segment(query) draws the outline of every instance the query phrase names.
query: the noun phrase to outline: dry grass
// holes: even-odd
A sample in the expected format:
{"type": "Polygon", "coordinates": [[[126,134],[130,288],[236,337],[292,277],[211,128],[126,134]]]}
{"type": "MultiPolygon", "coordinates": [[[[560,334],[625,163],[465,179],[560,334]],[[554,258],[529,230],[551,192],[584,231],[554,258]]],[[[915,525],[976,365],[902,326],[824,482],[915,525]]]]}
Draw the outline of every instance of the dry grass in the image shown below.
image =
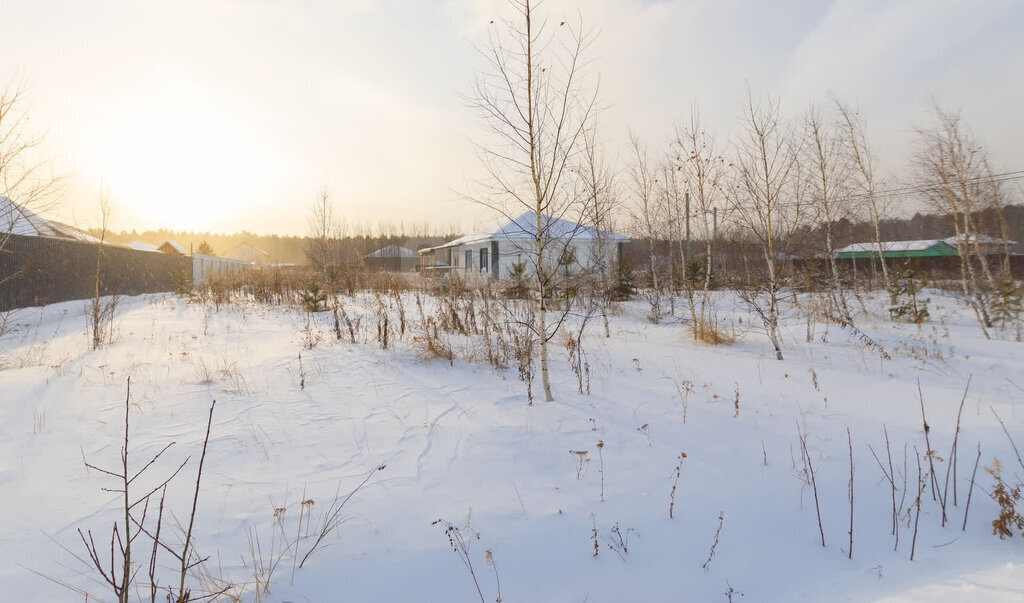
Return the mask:
{"type": "Polygon", "coordinates": [[[695,339],[704,343],[712,345],[726,345],[735,343],[737,339],[734,334],[727,332],[716,322],[704,319],[698,319],[693,326],[693,331],[695,339]]]}
{"type": "Polygon", "coordinates": [[[456,354],[450,342],[435,330],[426,329],[425,333],[412,337],[412,344],[418,358],[424,361],[443,359],[453,364],[456,354]]]}

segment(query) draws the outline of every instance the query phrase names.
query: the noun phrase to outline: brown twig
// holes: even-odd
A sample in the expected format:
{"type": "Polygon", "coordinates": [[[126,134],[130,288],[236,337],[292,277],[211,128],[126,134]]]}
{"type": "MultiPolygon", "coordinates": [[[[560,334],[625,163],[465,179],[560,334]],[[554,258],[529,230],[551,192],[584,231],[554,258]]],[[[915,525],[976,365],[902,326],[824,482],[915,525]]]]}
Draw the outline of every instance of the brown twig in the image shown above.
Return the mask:
{"type": "Polygon", "coordinates": [[[933,451],[930,444],[930,427],[926,420],[924,403],[919,378],[917,382],[918,387],[919,397],[922,414],[923,429],[926,441],[926,456],[928,459],[930,469],[929,474],[933,500],[937,500],[937,483],[934,470],[933,457],[933,451]]]}
{"type": "Polygon", "coordinates": [[[339,503],[337,495],[325,513],[321,522],[319,533],[315,541],[308,551],[301,560],[298,567],[302,568],[304,564],[313,553],[320,547],[322,542],[326,536],[336,529],[344,520],[341,514],[346,504],[352,497],[357,492],[369,481],[374,474],[385,469],[387,465],[383,464],[376,467],[339,503]]]}
{"type": "Polygon", "coordinates": [[[683,461],[687,456],[685,452],[681,452],[678,457],[679,461],[675,469],[675,476],[670,494],[669,517],[673,519],[674,500],[678,482],[681,475],[681,469],[683,461]]]}
{"type": "Polygon", "coordinates": [[[994,407],[990,406],[990,410],[997,419],[1011,444],[1021,468],[1024,469],[1024,460],[1022,460],[1021,455],[1013,439],[1010,435],[1003,421],[999,416],[994,409],[994,407]]]}
{"type": "Polygon", "coordinates": [[[974,485],[976,473],[980,460],[981,453],[980,442],[978,442],[978,451],[975,464],[970,483],[970,486],[966,503],[965,508],[964,518],[962,526],[962,531],[965,531],[968,516],[970,500],[974,485]]]}
{"type": "Polygon", "coordinates": [[[164,485],[160,500],[158,514],[156,529],[156,533],[153,537],[153,545],[149,564],[150,596],[151,603],[156,603],[156,599],[158,588],[157,582],[155,574],[156,570],[156,564],[163,513],[166,491],[166,485],[164,485]]]}
{"type": "Polygon", "coordinates": [[[800,441],[803,458],[808,468],[809,478],[814,496],[817,516],[822,545],[824,547],[826,546],[821,517],[819,500],[816,485],[815,473],[813,467],[807,448],[806,443],[807,433],[801,429],[799,422],[797,423],[798,431],[798,436],[800,441]]]}
{"type": "Polygon", "coordinates": [[[854,514],[854,466],[852,446],[852,436],[849,427],[847,427],[849,451],[850,457],[850,470],[849,491],[850,513],[849,545],[848,554],[848,559],[852,559],[853,534],[854,514]]]}
{"type": "Polygon", "coordinates": [[[922,477],[922,471],[919,452],[915,445],[915,458],[917,462],[918,470],[918,479],[917,494],[915,502],[916,506],[916,511],[913,536],[912,541],[912,547],[910,555],[910,560],[913,561],[916,545],[916,539],[918,528],[921,505],[921,498],[924,488],[922,477]]]}
{"type": "Polygon", "coordinates": [[[895,498],[895,493],[896,489],[893,477],[891,473],[892,469],[891,460],[891,453],[889,457],[889,470],[887,470],[876,453],[871,445],[867,445],[869,449],[886,478],[891,483],[892,513],[892,523],[893,521],[892,534],[896,534],[897,517],[898,517],[895,498]]]}
{"type": "Polygon", "coordinates": [[[719,543],[719,538],[724,522],[724,512],[720,512],[718,518],[720,522],[715,534],[713,543],[709,552],[709,556],[702,566],[703,569],[707,570],[713,558],[719,543]]]}
{"type": "Polygon", "coordinates": [[[958,438],[962,413],[971,381],[972,374],[968,379],[961,402],[959,407],[951,450],[948,461],[942,498],[942,526],[944,526],[947,520],[946,509],[946,502],[948,498],[948,492],[951,468],[953,473],[954,507],[957,504],[956,467],[958,438]]]}
{"type": "Polygon", "coordinates": [[[898,549],[899,534],[898,523],[898,508],[895,500],[896,488],[894,480],[894,471],[892,461],[890,443],[886,427],[883,423],[883,430],[885,435],[890,478],[892,489],[892,533],[895,538],[894,551],[898,549]]]}
{"type": "MultiPolygon", "coordinates": [[[[431,523],[432,525],[441,524],[445,527],[445,532],[453,551],[457,553],[471,577],[478,593],[481,603],[485,603],[485,599],[471,563],[469,552],[469,545],[464,538],[462,529],[456,527],[449,522],[443,519],[439,519],[431,523]]],[[[479,536],[472,532],[471,537],[479,538],[479,536]]]]}
{"type": "Polygon", "coordinates": [[[206,454],[212,423],[212,417],[216,402],[215,399],[211,405],[209,412],[207,429],[204,439],[201,457],[198,469],[193,501],[190,516],[189,525],[185,535],[184,545],[181,557],[181,566],[177,603],[185,603],[189,600],[184,587],[187,572],[189,568],[188,560],[189,558],[189,547],[191,539],[197,507],[202,472],[206,454]]]}

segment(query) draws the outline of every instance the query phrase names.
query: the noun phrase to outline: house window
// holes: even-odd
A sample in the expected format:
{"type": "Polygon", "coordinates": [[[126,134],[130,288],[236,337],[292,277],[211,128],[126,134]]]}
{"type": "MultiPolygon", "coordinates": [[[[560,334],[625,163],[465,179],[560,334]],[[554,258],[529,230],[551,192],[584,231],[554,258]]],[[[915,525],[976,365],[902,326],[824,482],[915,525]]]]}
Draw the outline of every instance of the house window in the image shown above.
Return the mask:
{"type": "Polygon", "coordinates": [[[489,253],[488,249],[480,249],[479,253],[480,269],[481,272],[488,272],[489,257],[489,253]]]}
{"type": "Polygon", "coordinates": [[[473,255],[471,250],[465,250],[465,262],[464,269],[469,270],[472,265],[472,255],[473,255]]]}

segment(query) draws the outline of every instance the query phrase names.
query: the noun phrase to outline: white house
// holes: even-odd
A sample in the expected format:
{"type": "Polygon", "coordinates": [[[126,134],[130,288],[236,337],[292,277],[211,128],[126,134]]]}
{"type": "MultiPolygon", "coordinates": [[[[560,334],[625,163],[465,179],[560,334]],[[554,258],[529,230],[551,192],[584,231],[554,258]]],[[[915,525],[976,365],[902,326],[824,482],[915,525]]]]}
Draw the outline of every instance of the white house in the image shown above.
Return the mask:
{"type": "MultiPolygon", "coordinates": [[[[518,263],[522,263],[528,273],[533,272],[536,264],[536,251],[537,213],[528,211],[493,228],[479,231],[459,238],[439,246],[419,250],[421,271],[425,273],[459,271],[468,276],[480,276],[496,279],[506,278],[518,263]]],[[[545,242],[547,268],[558,266],[570,271],[593,268],[599,265],[599,243],[605,266],[617,265],[622,256],[622,244],[629,241],[628,237],[608,231],[600,231],[568,220],[541,215],[541,232],[545,242]]]]}

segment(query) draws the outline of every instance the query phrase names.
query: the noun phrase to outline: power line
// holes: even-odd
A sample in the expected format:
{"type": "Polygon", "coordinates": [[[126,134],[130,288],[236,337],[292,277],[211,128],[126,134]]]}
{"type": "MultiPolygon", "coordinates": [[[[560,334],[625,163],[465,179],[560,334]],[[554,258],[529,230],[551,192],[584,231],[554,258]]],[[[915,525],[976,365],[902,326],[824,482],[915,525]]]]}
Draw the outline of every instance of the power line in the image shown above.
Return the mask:
{"type": "MultiPolygon", "coordinates": [[[[873,192],[876,197],[895,197],[938,190],[939,187],[932,185],[916,185],[873,192]]],[[[990,182],[997,183],[1001,183],[1024,179],[1024,170],[1014,171],[975,177],[966,180],[967,183],[990,182]]],[[[868,198],[869,194],[850,195],[855,198],[868,198]]]]}

